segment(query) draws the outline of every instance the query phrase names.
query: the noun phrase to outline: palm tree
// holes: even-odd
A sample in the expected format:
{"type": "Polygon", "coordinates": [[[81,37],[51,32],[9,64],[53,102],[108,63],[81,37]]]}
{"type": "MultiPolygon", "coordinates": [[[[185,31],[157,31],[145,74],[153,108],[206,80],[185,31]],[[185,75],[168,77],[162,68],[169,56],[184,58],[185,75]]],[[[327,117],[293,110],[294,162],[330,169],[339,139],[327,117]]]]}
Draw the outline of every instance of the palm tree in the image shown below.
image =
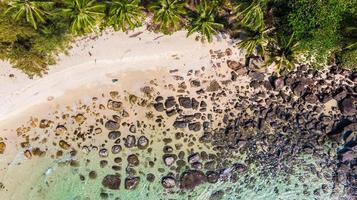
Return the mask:
{"type": "Polygon", "coordinates": [[[265,26],[264,21],[264,14],[266,7],[267,4],[267,0],[254,0],[251,4],[247,5],[246,3],[239,3],[236,7],[237,13],[237,17],[241,18],[240,19],[239,24],[244,27],[248,27],[250,29],[254,30],[258,30],[265,26]]]}
{"type": "Polygon", "coordinates": [[[263,57],[265,57],[266,52],[266,48],[269,42],[269,39],[267,35],[272,29],[265,29],[263,26],[261,29],[257,30],[252,30],[248,31],[248,36],[238,43],[237,46],[238,48],[242,48],[246,50],[246,55],[249,56],[253,55],[255,52],[259,55],[263,57]]]}
{"type": "Polygon", "coordinates": [[[301,54],[301,52],[299,48],[299,44],[295,39],[294,34],[292,34],[289,39],[283,36],[277,36],[273,41],[271,46],[269,59],[266,62],[266,66],[268,66],[272,64],[274,64],[278,73],[280,74],[286,71],[293,69],[298,61],[301,54]]]}
{"type": "Polygon", "coordinates": [[[185,8],[186,2],[182,0],[158,0],[149,5],[149,10],[153,12],[154,13],[153,22],[155,24],[159,27],[156,29],[161,30],[165,33],[171,33],[179,29],[183,23],[183,16],[186,12],[185,8]]]}
{"type": "Polygon", "coordinates": [[[125,31],[128,29],[133,29],[141,25],[141,21],[144,19],[143,9],[144,8],[139,5],[140,1],[141,0],[114,0],[110,2],[110,6],[108,22],[115,30],[117,30],[122,29],[120,30],[125,31]]]}
{"type": "Polygon", "coordinates": [[[189,28],[187,36],[191,36],[194,32],[198,32],[201,33],[210,43],[212,40],[212,35],[217,32],[217,30],[224,28],[224,25],[220,23],[215,22],[215,16],[214,9],[209,7],[206,2],[207,1],[202,1],[199,5],[197,9],[197,17],[192,18],[191,21],[191,27],[189,28]]]}
{"type": "Polygon", "coordinates": [[[101,20],[104,15],[105,5],[96,3],[96,0],[65,0],[65,4],[66,6],[62,11],[65,15],[69,17],[71,21],[71,24],[70,29],[72,33],[79,34],[93,31],[99,20],[101,20]]]}
{"type": "Polygon", "coordinates": [[[28,22],[36,29],[38,28],[38,24],[46,22],[45,21],[46,15],[50,14],[45,10],[48,9],[52,4],[53,3],[46,1],[41,1],[21,0],[16,0],[14,1],[10,1],[9,5],[9,9],[4,13],[11,13],[13,14],[13,18],[17,21],[23,18],[25,18],[27,22],[28,22]]]}

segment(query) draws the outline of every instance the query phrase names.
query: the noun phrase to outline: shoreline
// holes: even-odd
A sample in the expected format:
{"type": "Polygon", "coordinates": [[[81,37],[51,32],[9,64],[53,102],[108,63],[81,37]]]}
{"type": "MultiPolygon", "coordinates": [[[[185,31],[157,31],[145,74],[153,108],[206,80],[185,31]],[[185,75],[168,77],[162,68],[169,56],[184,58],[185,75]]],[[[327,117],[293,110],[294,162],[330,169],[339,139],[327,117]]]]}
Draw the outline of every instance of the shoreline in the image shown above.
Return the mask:
{"type": "MultiPolygon", "coordinates": [[[[0,76],[0,93],[2,97],[0,101],[0,121],[20,113],[34,105],[46,102],[48,98],[55,98],[64,94],[66,90],[83,85],[96,85],[104,83],[111,84],[111,79],[120,73],[127,70],[148,70],[161,68],[186,70],[185,69],[197,67],[206,66],[210,66],[210,50],[214,50],[222,48],[234,48],[232,42],[227,40],[216,41],[210,44],[194,41],[194,36],[186,39],[186,31],[181,31],[169,36],[153,33],[140,28],[126,34],[119,32],[105,31],[93,41],[91,36],[78,39],[73,45],[73,49],[71,49],[68,56],[60,54],[57,64],[51,67],[48,74],[41,77],[30,79],[22,74],[18,74],[15,69],[10,69],[10,73],[16,74],[14,78],[0,76]],[[141,33],[135,37],[131,36],[137,33],[141,33]]],[[[5,74],[8,69],[5,67],[0,69],[0,74],[5,74]]]]}

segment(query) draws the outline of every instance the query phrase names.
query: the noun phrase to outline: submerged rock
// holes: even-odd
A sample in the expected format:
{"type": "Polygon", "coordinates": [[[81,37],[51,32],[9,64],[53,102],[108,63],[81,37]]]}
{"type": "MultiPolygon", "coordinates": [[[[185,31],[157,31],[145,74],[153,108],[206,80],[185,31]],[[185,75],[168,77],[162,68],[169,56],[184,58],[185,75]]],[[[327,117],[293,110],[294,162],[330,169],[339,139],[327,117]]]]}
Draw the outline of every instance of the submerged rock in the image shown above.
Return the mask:
{"type": "Polygon", "coordinates": [[[134,177],[130,178],[126,178],[125,181],[125,189],[129,190],[133,190],[136,189],[136,188],[138,185],[140,181],[140,178],[138,177],[134,177]]]}
{"type": "Polygon", "coordinates": [[[163,176],[161,183],[163,187],[168,189],[170,188],[174,188],[176,186],[176,182],[175,178],[174,178],[170,176],[165,176],[164,178],[163,176]]]}
{"type": "Polygon", "coordinates": [[[118,190],[120,186],[121,180],[120,181],[120,176],[118,175],[107,175],[103,178],[102,183],[102,185],[107,188],[114,190],[118,190]]]}
{"type": "Polygon", "coordinates": [[[132,166],[138,166],[139,164],[139,159],[137,155],[133,154],[132,154],[128,156],[127,159],[129,165],[132,166]]]}
{"type": "Polygon", "coordinates": [[[206,178],[205,174],[201,171],[195,170],[190,170],[183,173],[180,179],[180,187],[184,189],[193,189],[203,183],[206,182],[206,178]]]}

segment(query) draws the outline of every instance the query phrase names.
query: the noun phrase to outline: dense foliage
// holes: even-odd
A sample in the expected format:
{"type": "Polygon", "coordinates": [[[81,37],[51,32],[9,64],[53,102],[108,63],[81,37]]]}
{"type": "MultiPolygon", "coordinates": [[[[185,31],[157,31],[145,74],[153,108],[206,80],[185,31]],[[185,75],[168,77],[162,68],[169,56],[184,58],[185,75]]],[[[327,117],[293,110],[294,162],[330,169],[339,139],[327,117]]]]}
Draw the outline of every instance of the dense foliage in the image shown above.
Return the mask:
{"type": "Polygon", "coordinates": [[[201,33],[203,40],[211,42],[215,34],[221,31],[228,33],[233,37],[239,35],[242,40],[236,45],[247,50],[247,56],[261,56],[266,61],[266,65],[274,63],[280,73],[293,68],[295,64],[302,61],[307,62],[316,67],[322,66],[332,61],[346,68],[357,69],[357,0],[214,0],[106,0],[0,0],[0,59],[8,60],[17,68],[21,69],[30,76],[39,75],[46,71],[48,65],[53,64],[58,53],[66,50],[69,46],[71,40],[76,36],[99,31],[107,27],[112,27],[116,30],[126,31],[141,26],[147,15],[151,17],[151,26],[154,30],[169,34],[182,29],[188,29],[188,36],[195,32],[201,33]]]}

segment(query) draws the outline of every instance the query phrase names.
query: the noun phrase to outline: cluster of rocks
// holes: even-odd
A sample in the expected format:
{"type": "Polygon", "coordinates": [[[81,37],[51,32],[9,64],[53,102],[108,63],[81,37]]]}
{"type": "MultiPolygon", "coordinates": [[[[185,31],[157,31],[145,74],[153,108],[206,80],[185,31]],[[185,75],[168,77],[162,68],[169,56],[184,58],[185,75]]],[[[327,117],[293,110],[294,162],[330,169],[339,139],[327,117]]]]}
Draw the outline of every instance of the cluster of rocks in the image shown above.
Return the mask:
{"type": "MultiPolygon", "coordinates": [[[[133,123],[127,123],[125,119],[136,114],[124,110],[124,103],[117,99],[118,93],[110,92],[112,98],[98,107],[112,111],[108,116],[95,118],[95,122],[89,123],[85,114],[77,113],[70,117],[78,127],[73,130],[64,124],[58,124],[46,119],[39,121],[39,128],[45,130],[52,129],[57,140],[54,145],[60,148],[54,157],[61,157],[68,151],[74,159],[78,146],[82,152],[96,151],[99,159],[99,166],[104,169],[112,171],[103,177],[98,177],[97,171],[89,170],[88,179],[100,179],[104,189],[101,195],[104,199],[111,190],[118,190],[122,187],[127,190],[135,190],[144,179],[141,175],[145,174],[147,181],[152,182],[158,179],[166,190],[171,192],[177,189],[189,191],[204,183],[214,184],[221,180],[235,182],[248,174],[251,165],[262,166],[261,175],[292,174],[292,166],[301,164],[303,160],[298,159],[299,155],[310,155],[320,162],[321,170],[312,166],[311,171],[321,177],[329,178],[333,177],[337,188],[341,183],[349,195],[357,195],[357,148],[356,144],[357,118],[357,73],[333,67],[323,71],[317,71],[301,65],[296,70],[281,76],[262,73],[254,67],[260,60],[252,59],[245,64],[227,59],[227,66],[232,70],[227,74],[207,77],[208,81],[203,78],[191,77],[187,81],[184,77],[175,76],[181,93],[171,96],[156,95],[153,99],[147,100],[131,95],[127,98],[130,103],[144,106],[151,105],[156,112],[148,112],[157,118],[153,121],[133,123]],[[162,162],[167,169],[159,169],[159,179],[152,173],[142,173],[138,167],[142,165],[153,167],[156,162],[162,162]],[[145,127],[151,127],[150,131],[162,132],[160,139],[164,144],[154,141],[144,133],[145,127]],[[149,158],[143,159],[141,155],[149,154],[160,145],[162,158],[149,158]],[[89,143],[98,135],[104,135],[105,140],[100,146],[89,143]],[[185,151],[172,140],[189,143],[190,150],[185,151]],[[211,152],[193,148],[194,144],[207,145],[211,152]],[[241,86],[238,77],[249,77],[247,86],[241,86]],[[332,143],[332,147],[327,152],[325,146],[332,143]],[[245,159],[237,159],[237,155],[245,155],[245,159]],[[193,93],[185,92],[189,85],[193,93]],[[165,126],[165,121],[173,122],[165,126]],[[125,150],[129,150],[127,154],[121,154],[125,150]],[[334,154],[340,145],[341,150],[334,154]],[[125,175],[120,172],[125,168],[125,175]],[[150,126],[151,122],[158,126],[150,126]],[[332,170],[335,174],[329,174],[332,170]],[[159,127],[163,129],[153,129],[159,127]]],[[[45,155],[45,151],[38,148],[30,148],[30,139],[26,137],[26,141],[20,144],[26,157],[45,155]]],[[[224,191],[218,191],[211,195],[218,199],[223,196],[224,191]]],[[[324,186],[314,190],[315,196],[326,190],[324,186]]],[[[227,50],[223,53],[216,53],[218,58],[231,53],[227,50]]],[[[79,166],[78,162],[71,160],[68,165],[75,167],[79,166]]],[[[144,94],[151,96],[152,88],[147,87],[144,94]]],[[[5,143],[0,142],[0,154],[5,150],[5,143]]],[[[85,180],[86,176],[80,175],[80,180],[85,180]]]]}

